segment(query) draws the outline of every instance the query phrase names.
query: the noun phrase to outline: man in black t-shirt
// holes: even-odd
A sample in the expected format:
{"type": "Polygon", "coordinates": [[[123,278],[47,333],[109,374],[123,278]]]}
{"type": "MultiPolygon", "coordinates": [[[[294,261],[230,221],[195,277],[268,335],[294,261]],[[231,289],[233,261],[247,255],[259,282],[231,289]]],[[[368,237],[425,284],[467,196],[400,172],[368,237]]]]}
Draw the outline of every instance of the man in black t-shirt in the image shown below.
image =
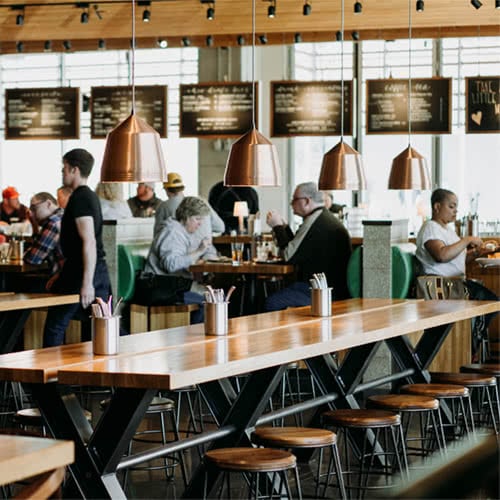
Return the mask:
{"type": "Polygon", "coordinates": [[[80,293],[80,303],[53,307],[49,309],[44,330],[44,347],[59,345],[63,344],[66,329],[71,319],[79,319],[82,323],[82,340],[90,340],[91,336],[88,306],[98,297],[106,301],[110,293],[110,284],[102,241],[102,215],[98,197],[86,184],[95,160],[90,153],[83,149],[73,149],[63,156],[63,184],[74,189],[62,217],[60,242],[65,261],[61,272],[52,283],[51,291],[57,293],[80,293]]]}

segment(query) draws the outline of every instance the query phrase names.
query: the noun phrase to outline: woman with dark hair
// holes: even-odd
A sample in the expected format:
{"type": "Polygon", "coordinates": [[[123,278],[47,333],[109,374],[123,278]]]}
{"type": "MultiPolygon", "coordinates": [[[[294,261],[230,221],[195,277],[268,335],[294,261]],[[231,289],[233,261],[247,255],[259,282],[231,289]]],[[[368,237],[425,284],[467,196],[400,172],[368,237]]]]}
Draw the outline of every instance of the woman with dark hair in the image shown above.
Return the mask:
{"type": "MultiPolygon", "coordinates": [[[[424,223],[417,236],[416,244],[417,248],[416,255],[421,267],[421,274],[465,278],[466,272],[466,263],[484,255],[494,252],[495,248],[484,247],[482,239],[476,236],[469,236],[461,237],[456,234],[454,224],[457,215],[458,203],[457,196],[451,191],[444,189],[436,189],[431,196],[432,218],[424,223]]],[[[490,314],[473,322],[472,354],[476,353],[482,339],[487,337],[487,328],[494,314],[490,314]]],[[[476,281],[466,279],[466,284],[470,299],[483,300],[499,300],[496,295],[476,281]]]]}

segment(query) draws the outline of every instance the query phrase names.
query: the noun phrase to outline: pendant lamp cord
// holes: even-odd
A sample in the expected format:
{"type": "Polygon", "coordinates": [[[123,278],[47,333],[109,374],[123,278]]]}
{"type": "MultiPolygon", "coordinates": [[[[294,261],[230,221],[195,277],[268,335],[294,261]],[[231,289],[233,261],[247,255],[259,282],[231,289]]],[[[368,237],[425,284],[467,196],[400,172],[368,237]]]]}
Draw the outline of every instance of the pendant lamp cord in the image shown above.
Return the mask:
{"type": "Polygon", "coordinates": [[[412,131],[411,126],[412,125],[411,114],[412,91],[411,86],[412,82],[411,75],[411,59],[412,37],[412,5],[411,7],[412,0],[408,0],[408,15],[409,37],[408,60],[408,69],[409,73],[408,80],[408,141],[410,147],[411,141],[411,135],[412,131]]]}
{"type": "Polygon", "coordinates": [[[340,104],[341,124],[341,141],[343,141],[344,129],[344,0],[342,0],[341,3],[341,100],[340,104]]]}
{"type": "Polygon", "coordinates": [[[255,35],[256,27],[256,15],[255,0],[252,0],[252,50],[251,57],[252,59],[251,64],[252,72],[251,76],[252,80],[252,128],[254,129],[256,128],[255,119],[255,45],[256,33],[255,35]]]}
{"type": "Polygon", "coordinates": [[[131,52],[131,76],[132,98],[132,113],[135,113],[135,56],[136,36],[135,13],[136,9],[135,0],[132,0],[132,29],[131,52]]]}

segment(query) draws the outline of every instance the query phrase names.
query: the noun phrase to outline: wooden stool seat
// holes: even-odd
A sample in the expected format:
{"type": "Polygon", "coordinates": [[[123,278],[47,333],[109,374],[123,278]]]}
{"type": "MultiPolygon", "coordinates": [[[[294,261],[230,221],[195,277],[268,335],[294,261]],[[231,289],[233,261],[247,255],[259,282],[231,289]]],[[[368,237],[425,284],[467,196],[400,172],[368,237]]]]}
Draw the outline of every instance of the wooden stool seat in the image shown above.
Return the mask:
{"type": "Polygon", "coordinates": [[[391,426],[394,425],[399,425],[401,421],[400,416],[396,413],[384,410],[368,409],[341,409],[337,410],[329,411],[321,414],[326,424],[344,427],[370,428],[391,426]]]}
{"type": "MultiPolygon", "coordinates": [[[[173,411],[175,408],[175,403],[173,400],[163,397],[155,396],[150,404],[148,408],[147,413],[152,413],[166,411],[173,411]]],[[[111,400],[108,398],[101,401],[100,406],[102,410],[106,409],[108,407],[111,400]]]]}
{"type": "Polygon", "coordinates": [[[471,364],[465,365],[460,368],[460,373],[483,373],[490,374],[497,377],[500,377],[500,364],[496,363],[486,363],[482,364],[476,363],[478,364],[471,364]]]}
{"type": "Polygon", "coordinates": [[[439,398],[456,397],[469,397],[469,389],[463,386],[450,384],[438,384],[430,383],[428,384],[411,384],[400,387],[401,393],[414,394],[439,398]]]}
{"type": "Polygon", "coordinates": [[[264,446],[287,448],[315,448],[329,446],[335,444],[337,440],[336,434],[331,431],[324,429],[309,428],[303,427],[259,427],[253,432],[251,438],[254,443],[264,446]]]}
{"type": "Polygon", "coordinates": [[[396,411],[429,410],[435,410],[439,408],[439,401],[436,399],[431,397],[411,394],[390,394],[386,395],[376,395],[368,397],[368,403],[371,405],[388,410],[396,411]]]}
{"type": "MultiPolygon", "coordinates": [[[[39,408],[27,408],[17,411],[15,415],[15,419],[18,423],[22,425],[37,426],[42,426],[43,422],[39,408]]],[[[90,411],[84,410],[85,417],[89,422],[92,419],[92,415],[90,411]]]]}
{"type": "Polygon", "coordinates": [[[282,471],[296,467],[296,457],[288,451],[266,448],[248,448],[240,447],[238,448],[224,448],[208,451],[205,455],[205,460],[210,463],[222,469],[234,471],[255,472],[265,472],[282,471]]]}
{"type": "Polygon", "coordinates": [[[475,387],[494,386],[496,385],[496,381],[495,377],[487,374],[475,373],[458,373],[436,372],[430,372],[432,383],[462,385],[471,388],[475,387]]]}

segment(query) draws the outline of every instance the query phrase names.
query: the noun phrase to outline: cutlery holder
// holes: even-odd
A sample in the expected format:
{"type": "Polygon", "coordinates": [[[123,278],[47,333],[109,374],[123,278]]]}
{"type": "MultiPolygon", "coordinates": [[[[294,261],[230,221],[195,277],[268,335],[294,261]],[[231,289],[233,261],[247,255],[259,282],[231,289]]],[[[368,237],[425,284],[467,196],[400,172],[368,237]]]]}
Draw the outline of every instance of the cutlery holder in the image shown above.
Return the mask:
{"type": "Polygon", "coordinates": [[[311,314],[315,316],[332,316],[332,288],[311,288],[311,314]]]}

